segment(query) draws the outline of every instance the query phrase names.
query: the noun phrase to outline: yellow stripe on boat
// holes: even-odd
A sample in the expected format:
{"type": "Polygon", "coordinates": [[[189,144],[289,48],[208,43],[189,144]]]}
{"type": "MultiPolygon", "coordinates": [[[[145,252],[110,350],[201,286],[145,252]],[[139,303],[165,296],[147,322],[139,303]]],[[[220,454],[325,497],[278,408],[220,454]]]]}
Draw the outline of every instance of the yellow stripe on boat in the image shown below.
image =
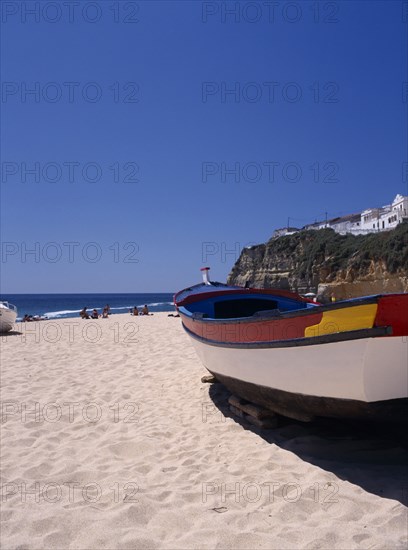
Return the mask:
{"type": "Polygon", "coordinates": [[[377,304],[368,304],[359,306],[332,310],[323,313],[320,323],[310,326],[305,329],[305,337],[313,337],[341,332],[372,328],[373,326],[377,310],[377,304]]]}

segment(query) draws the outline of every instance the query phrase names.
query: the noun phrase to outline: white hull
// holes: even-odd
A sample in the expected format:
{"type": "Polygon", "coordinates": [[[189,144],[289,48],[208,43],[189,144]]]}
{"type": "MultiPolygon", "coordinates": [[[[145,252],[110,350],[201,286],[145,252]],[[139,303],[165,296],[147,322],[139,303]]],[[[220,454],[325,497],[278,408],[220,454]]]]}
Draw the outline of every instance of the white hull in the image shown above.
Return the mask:
{"type": "Polygon", "coordinates": [[[408,337],[383,337],[381,338],[369,338],[309,346],[253,349],[238,348],[209,345],[193,338],[193,343],[204,366],[213,373],[255,385],[300,395],[352,400],[367,403],[408,398],[408,337]]]}
{"type": "Polygon", "coordinates": [[[0,308],[0,333],[2,333],[9,332],[13,327],[17,317],[17,312],[7,308],[1,307],[0,308]]]}

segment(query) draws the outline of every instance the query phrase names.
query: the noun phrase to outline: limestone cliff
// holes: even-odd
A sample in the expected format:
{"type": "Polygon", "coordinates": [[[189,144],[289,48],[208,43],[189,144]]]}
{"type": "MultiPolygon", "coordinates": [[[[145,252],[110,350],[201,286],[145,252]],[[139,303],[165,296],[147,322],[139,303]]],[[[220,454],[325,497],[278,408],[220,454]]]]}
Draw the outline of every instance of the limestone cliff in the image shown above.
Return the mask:
{"type": "Polygon", "coordinates": [[[253,287],[290,289],[300,293],[316,292],[321,300],[328,300],[332,294],[337,300],[352,297],[387,292],[408,292],[408,224],[401,224],[395,230],[363,236],[340,235],[329,229],[301,231],[292,235],[269,239],[267,243],[245,248],[233,268],[228,278],[228,283],[242,285],[248,284],[253,287]]]}

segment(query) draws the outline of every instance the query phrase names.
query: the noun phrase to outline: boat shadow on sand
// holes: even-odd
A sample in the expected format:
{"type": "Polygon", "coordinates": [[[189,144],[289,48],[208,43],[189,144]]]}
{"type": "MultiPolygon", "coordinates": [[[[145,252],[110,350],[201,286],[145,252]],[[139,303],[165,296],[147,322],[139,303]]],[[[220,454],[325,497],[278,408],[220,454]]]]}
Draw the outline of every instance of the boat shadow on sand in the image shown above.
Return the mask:
{"type": "Polygon", "coordinates": [[[12,330],[7,332],[1,333],[0,334],[0,339],[6,337],[20,336],[24,333],[23,332],[16,330],[12,330]]]}
{"type": "Polygon", "coordinates": [[[228,399],[231,394],[221,383],[215,383],[210,386],[209,395],[215,405],[224,416],[231,418],[245,429],[257,434],[269,443],[296,454],[299,458],[334,474],[339,478],[358,486],[368,492],[384,498],[396,500],[406,506],[408,505],[408,441],[405,427],[398,427],[332,419],[319,419],[310,423],[305,423],[279,416],[278,426],[273,429],[261,429],[232,414],[229,409],[228,399]]]}

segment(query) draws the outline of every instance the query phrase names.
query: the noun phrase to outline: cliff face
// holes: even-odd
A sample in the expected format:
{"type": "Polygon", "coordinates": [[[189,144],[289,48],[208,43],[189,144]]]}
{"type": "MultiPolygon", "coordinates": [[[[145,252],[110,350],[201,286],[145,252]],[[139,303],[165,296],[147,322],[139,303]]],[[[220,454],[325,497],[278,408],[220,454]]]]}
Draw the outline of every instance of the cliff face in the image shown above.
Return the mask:
{"type": "Polygon", "coordinates": [[[393,231],[363,236],[340,235],[329,229],[314,231],[304,231],[288,236],[273,238],[265,244],[261,244],[243,250],[228,278],[228,283],[245,286],[246,283],[259,288],[278,288],[292,290],[299,293],[316,292],[320,300],[327,300],[333,295],[337,300],[351,297],[388,292],[408,292],[408,224],[402,224],[393,231]]]}

